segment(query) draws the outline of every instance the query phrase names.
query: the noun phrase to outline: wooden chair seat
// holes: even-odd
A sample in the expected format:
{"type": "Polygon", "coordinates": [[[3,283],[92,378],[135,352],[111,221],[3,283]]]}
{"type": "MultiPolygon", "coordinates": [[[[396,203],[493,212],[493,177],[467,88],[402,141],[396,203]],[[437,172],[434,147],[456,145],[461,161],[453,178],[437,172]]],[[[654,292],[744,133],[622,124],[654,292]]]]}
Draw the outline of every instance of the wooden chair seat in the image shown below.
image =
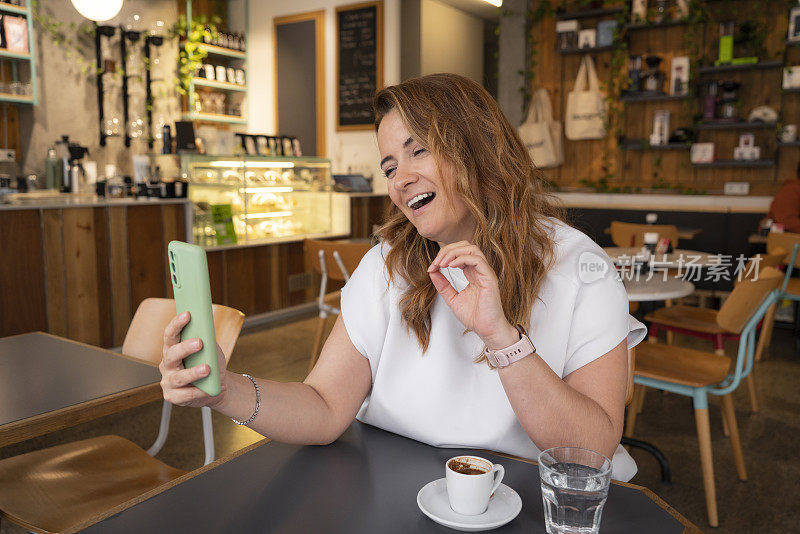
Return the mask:
{"type": "Polygon", "coordinates": [[[786,289],[786,293],[800,298],[800,278],[790,278],[787,283],[786,289]]]}
{"type": "Polygon", "coordinates": [[[711,334],[723,334],[728,332],[717,324],[717,319],[718,311],[711,309],[680,305],[675,305],[668,307],[660,308],[645,316],[645,320],[651,322],[673,327],[699,332],[711,334]]]}
{"type": "Polygon", "coordinates": [[[727,377],[730,367],[731,359],[727,357],[692,349],[657,343],[642,343],[637,348],[636,353],[635,374],[644,377],[651,378],[694,387],[702,387],[719,383],[727,377]]]}
{"type": "Polygon", "coordinates": [[[58,533],[67,530],[73,531],[89,518],[111,515],[112,509],[186,473],[185,471],[173,468],[149,455],[137,445],[122,437],[107,435],[48,448],[4,459],[0,463],[0,511],[12,521],[34,532],[58,533]]]}

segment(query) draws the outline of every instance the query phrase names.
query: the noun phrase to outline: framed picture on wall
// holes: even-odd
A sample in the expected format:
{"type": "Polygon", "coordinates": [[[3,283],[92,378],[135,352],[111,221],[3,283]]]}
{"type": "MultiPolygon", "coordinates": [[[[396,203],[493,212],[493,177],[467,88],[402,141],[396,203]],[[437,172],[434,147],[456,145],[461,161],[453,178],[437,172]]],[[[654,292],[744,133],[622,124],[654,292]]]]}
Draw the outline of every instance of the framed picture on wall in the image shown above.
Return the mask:
{"type": "Polygon", "coordinates": [[[377,90],[383,87],[383,0],[374,1],[338,7],[336,11],[336,83],[336,131],[361,130],[371,130],[374,126],[374,116],[372,108],[372,97],[377,90]]]}
{"type": "Polygon", "coordinates": [[[787,40],[793,42],[800,41],[800,6],[794,7],[790,10],[788,31],[787,40]]]}
{"type": "Polygon", "coordinates": [[[5,38],[5,47],[9,52],[24,53],[29,53],[28,42],[28,32],[26,19],[19,17],[3,15],[3,27],[5,38]]]}

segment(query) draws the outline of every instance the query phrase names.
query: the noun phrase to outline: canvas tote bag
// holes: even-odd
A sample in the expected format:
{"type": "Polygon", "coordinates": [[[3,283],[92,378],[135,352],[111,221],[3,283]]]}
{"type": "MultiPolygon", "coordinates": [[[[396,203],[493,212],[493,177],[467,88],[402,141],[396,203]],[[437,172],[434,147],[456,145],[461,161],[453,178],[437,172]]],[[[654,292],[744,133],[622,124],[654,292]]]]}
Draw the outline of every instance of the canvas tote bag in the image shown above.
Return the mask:
{"type": "Polygon", "coordinates": [[[604,95],[600,92],[598,79],[593,60],[587,54],[582,61],[576,79],[573,90],[569,93],[566,107],[565,128],[566,137],[571,140],[603,139],[606,135],[605,122],[607,110],[607,104],[604,99],[604,95]]]}
{"type": "Polygon", "coordinates": [[[552,119],[552,109],[548,91],[541,87],[533,95],[528,115],[525,121],[518,129],[519,136],[527,148],[534,163],[537,168],[555,167],[561,165],[564,160],[561,123],[552,119]]]}

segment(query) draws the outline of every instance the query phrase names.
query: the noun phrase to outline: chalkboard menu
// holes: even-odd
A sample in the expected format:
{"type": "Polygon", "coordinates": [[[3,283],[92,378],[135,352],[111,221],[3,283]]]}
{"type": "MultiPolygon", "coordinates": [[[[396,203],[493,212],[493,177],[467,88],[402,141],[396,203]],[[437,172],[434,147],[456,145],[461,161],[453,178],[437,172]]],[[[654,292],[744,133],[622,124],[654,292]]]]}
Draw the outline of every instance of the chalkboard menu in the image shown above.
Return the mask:
{"type": "Polygon", "coordinates": [[[337,9],[337,130],[364,130],[373,128],[374,118],[372,107],[372,99],[376,90],[382,86],[383,82],[382,1],[343,6],[337,9]]]}

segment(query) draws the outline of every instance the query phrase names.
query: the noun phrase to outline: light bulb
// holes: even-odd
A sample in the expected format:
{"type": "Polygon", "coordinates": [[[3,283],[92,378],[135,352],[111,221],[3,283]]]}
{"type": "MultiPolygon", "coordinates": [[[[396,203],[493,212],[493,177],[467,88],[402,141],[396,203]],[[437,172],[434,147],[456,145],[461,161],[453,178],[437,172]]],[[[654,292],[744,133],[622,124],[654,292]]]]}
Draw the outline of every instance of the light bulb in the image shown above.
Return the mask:
{"type": "Polygon", "coordinates": [[[98,22],[108,21],[117,15],[120,11],[122,6],[123,0],[72,0],[72,4],[81,15],[88,19],[98,22]]]}

